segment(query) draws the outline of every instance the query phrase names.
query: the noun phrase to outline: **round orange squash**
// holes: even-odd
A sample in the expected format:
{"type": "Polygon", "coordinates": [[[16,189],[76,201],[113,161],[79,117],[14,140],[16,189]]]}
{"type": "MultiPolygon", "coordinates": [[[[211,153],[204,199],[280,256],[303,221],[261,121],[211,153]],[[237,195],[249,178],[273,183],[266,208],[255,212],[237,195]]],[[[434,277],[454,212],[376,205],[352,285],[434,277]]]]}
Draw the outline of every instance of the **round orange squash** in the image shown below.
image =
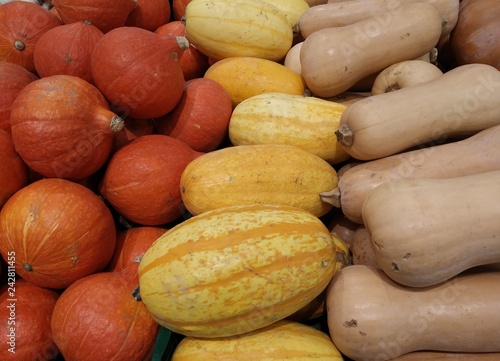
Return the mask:
{"type": "Polygon", "coordinates": [[[115,249],[116,235],[114,220],[110,211],[99,197],[87,188],[71,181],[57,178],[45,178],[27,185],[12,196],[5,204],[0,213],[0,252],[5,261],[13,251],[15,255],[15,269],[18,275],[27,280],[42,287],[61,289],[67,287],[77,279],[102,270],[110,260],[115,249]]]}
{"type": "Polygon", "coordinates": [[[28,168],[24,162],[19,156],[15,150],[11,135],[0,128],[0,210],[5,203],[12,195],[23,187],[28,183],[28,168]]]}
{"type": "Polygon", "coordinates": [[[170,20],[171,12],[170,0],[136,0],[136,7],[127,17],[125,24],[127,26],[137,27],[152,31],[165,24],[170,20]]]}

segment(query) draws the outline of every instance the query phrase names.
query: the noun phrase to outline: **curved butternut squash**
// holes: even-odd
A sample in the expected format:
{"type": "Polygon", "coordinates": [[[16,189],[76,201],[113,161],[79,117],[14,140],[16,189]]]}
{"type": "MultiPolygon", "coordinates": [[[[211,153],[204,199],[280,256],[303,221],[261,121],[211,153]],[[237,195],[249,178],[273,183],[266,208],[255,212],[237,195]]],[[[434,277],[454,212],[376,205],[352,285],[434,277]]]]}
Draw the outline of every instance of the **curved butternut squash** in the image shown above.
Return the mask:
{"type": "Polygon", "coordinates": [[[485,353],[481,352],[475,353],[442,352],[436,351],[415,351],[397,357],[392,359],[391,361],[461,361],[496,361],[500,359],[500,353],[485,353]]]}
{"type": "Polygon", "coordinates": [[[321,200],[320,193],[333,189],[337,186],[338,178],[335,170],[332,165],[316,155],[295,146],[274,144],[260,144],[256,145],[243,145],[224,148],[204,154],[188,164],[181,176],[180,184],[183,203],[189,212],[196,215],[213,209],[240,204],[279,204],[297,207],[306,210],[319,217],[330,211],[333,206],[321,200]]]}
{"type": "Polygon", "coordinates": [[[342,172],[338,172],[339,178],[337,190],[333,192],[338,199],[332,200],[335,204],[339,205],[347,218],[357,223],[363,224],[362,207],[367,196],[378,186],[389,180],[404,178],[450,178],[500,169],[500,124],[483,130],[472,136],[462,140],[443,144],[432,144],[428,146],[362,163],[358,163],[342,172]]]}
{"type": "Polygon", "coordinates": [[[435,7],[427,3],[412,3],[397,8],[380,16],[374,16],[347,26],[326,28],[314,32],[305,39],[301,49],[300,58],[302,74],[307,86],[312,93],[320,97],[329,97],[337,95],[347,90],[361,80],[399,61],[414,59],[431,51],[439,41],[442,27],[441,18],[435,7]],[[421,25],[426,23],[425,30],[421,25]]]}
{"type": "Polygon", "coordinates": [[[371,160],[392,155],[422,144],[440,142],[451,137],[464,137],[500,123],[500,71],[490,65],[482,64],[471,64],[457,67],[430,81],[393,92],[375,95],[358,102],[346,110],[341,118],[341,125],[337,133],[338,138],[352,157],[361,160],[371,160]]]}
{"type": "Polygon", "coordinates": [[[350,359],[368,361],[385,361],[407,353],[422,350],[428,351],[486,353],[500,352],[500,305],[497,298],[500,293],[500,272],[481,272],[462,274],[438,286],[421,289],[402,287],[388,278],[383,271],[368,266],[357,265],[343,268],[335,274],[327,290],[328,322],[331,337],[339,350],[350,359]]]}
{"type": "Polygon", "coordinates": [[[375,79],[371,89],[371,94],[375,95],[389,92],[430,81],[444,74],[435,64],[421,60],[408,60],[402,62],[396,63],[386,68],[379,73],[375,79]]]}
{"type": "Polygon", "coordinates": [[[416,287],[432,286],[445,281],[466,270],[478,266],[500,262],[500,222],[500,208],[498,204],[500,197],[500,170],[446,179],[398,179],[385,182],[372,191],[365,200],[362,211],[364,224],[370,234],[373,248],[379,267],[393,280],[404,285],[416,287]]]}

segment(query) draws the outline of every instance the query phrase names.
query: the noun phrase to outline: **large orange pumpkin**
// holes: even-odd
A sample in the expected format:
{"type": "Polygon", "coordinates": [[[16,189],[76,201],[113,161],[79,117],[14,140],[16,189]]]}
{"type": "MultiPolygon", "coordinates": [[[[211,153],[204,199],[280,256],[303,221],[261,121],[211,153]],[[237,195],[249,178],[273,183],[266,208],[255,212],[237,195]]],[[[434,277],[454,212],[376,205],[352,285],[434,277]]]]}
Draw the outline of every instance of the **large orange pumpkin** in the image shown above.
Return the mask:
{"type": "Polygon", "coordinates": [[[19,93],[24,87],[34,80],[39,79],[36,75],[20,65],[6,61],[0,61],[0,88],[2,92],[0,99],[0,128],[10,133],[11,132],[10,123],[10,116],[12,104],[19,93]]]}
{"type": "Polygon", "coordinates": [[[148,30],[153,31],[164,24],[165,24],[170,20],[171,12],[170,0],[137,0],[137,7],[129,14],[125,24],[127,26],[139,27],[148,30]]]}
{"type": "Polygon", "coordinates": [[[24,1],[13,1],[0,6],[0,60],[12,62],[21,66],[32,72],[35,70],[34,65],[33,53],[37,41],[46,31],[62,24],[60,20],[51,12],[43,7],[33,3],[24,1]]]}
{"type": "Polygon", "coordinates": [[[110,211],[98,196],[87,188],[71,181],[57,178],[45,178],[27,185],[13,195],[5,204],[0,213],[0,253],[6,261],[9,254],[15,253],[15,269],[19,276],[42,287],[61,289],[66,287],[79,278],[102,270],[110,260],[115,249],[116,235],[114,220],[110,211]]]}
{"type": "Polygon", "coordinates": [[[171,54],[171,42],[152,32],[141,28],[133,27],[120,27],[109,32],[96,44],[91,59],[91,68],[92,76],[97,87],[123,117],[129,116],[133,118],[148,119],[161,116],[171,111],[180,99],[185,81],[181,67],[171,54]]]}
{"type": "Polygon", "coordinates": [[[41,36],[35,47],[34,54],[34,63],[37,74],[41,77],[60,74],[72,75],[77,76],[93,84],[90,68],[90,60],[93,49],[98,40],[105,34],[95,26],[89,20],[85,20],[59,26],[51,29],[41,36]]]}
{"type": "MultiPolygon", "coordinates": [[[[65,361],[89,361],[102,360],[125,361],[143,361],[152,351],[158,330],[158,325],[152,318],[144,304],[133,297],[133,290],[137,284],[135,276],[131,277],[125,274],[126,270],[121,272],[102,272],[85,277],[75,282],[62,293],[57,302],[54,309],[51,328],[55,342],[63,356],[65,361]]],[[[133,265],[132,275],[136,274],[137,265],[133,265]]]]}
{"type": "Polygon", "coordinates": [[[59,295],[56,291],[41,287],[22,279],[12,280],[14,271],[8,270],[10,285],[3,287],[0,294],[0,322],[3,326],[0,335],[0,360],[5,361],[45,361],[54,359],[59,353],[52,336],[51,327],[51,319],[54,308],[59,295]]]}
{"type": "Polygon", "coordinates": [[[192,150],[186,143],[167,135],[153,134],[138,137],[114,153],[107,166],[100,187],[100,194],[127,220],[145,226],[159,226],[176,220],[182,215],[184,211],[180,190],[180,177],[188,163],[203,153],[192,150]]]}
{"type": "Polygon", "coordinates": [[[56,177],[74,180],[80,180],[96,172],[107,160],[111,151],[114,133],[122,129],[123,125],[123,120],[110,110],[107,101],[99,91],[89,83],[78,77],[70,75],[54,75],[33,81],[23,88],[13,103],[11,111],[11,127],[12,137],[17,151],[27,165],[35,171],[45,177],[56,177]]]}
{"type": "Polygon", "coordinates": [[[12,195],[23,187],[28,183],[28,168],[21,158],[19,156],[15,150],[11,135],[0,128],[0,210],[5,203],[12,195]]]}

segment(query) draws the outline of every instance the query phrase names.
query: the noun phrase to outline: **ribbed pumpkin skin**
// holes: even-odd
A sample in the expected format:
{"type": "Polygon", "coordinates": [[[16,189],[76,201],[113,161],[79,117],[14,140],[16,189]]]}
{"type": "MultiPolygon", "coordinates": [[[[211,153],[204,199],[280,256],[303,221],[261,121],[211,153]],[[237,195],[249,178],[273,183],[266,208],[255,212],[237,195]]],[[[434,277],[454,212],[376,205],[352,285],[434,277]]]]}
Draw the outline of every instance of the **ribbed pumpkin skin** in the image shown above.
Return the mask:
{"type": "Polygon", "coordinates": [[[188,164],[181,177],[180,183],[183,202],[187,209],[193,214],[198,214],[212,209],[239,204],[279,204],[291,206],[306,210],[319,217],[327,213],[333,206],[322,201],[320,197],[320,192],[328,192],[336,187],[338,180],[337,174],[334,168],[324,160],[313,154],[294,146],[269,144],[246,145],[224,148],[205,154],[188,164]]]}
{"type": "Polygon", "coordinates": [[[27,184],[29,180],[29,171],[26,165],[15,150],[13,141],[9,133],[1,129],[0,130],[0,209],[12,195],[27,184]]]}
{"type": "Polygon", "coordinates": [[[310,326],[295,322],[282,320],[264,328],[242,335],[217,339],[205,339],[189,337],[184,338],[179,344],[172,355],[172,361],[253,361],[257,360],[276,361],[288,360],[293,361],[343,361],[342,356],[327,334],[310,326]]]}
{"type": "Polygon", "coordinates": [[[252,331],[269,325],[294,313],[316,297],[325,289],[336,269],[336,255],[334,243],[328,230],[320,220],[309,213],[293,207],[270,205],[239,205],[211,211],[188,219],[168,231],[155,242],[144,255],[139,267],[140,293],[143,301],[157,322],[175,332],[194,337],[226,337],[252,331]]]}
{"type": "Polygon", "coordinates": [[[234,145],[264,144],[283,144],[294,145],[318,156],[332,164],[339,163],[346,160],[350,157],[340,144],[336,141],[335,131],[339,126],[340,117],[347,107],[342,104],[318,98],[280,93],[266,93],[246,99],[236,106],[232,113],[229,124],[229,138],[234,145]]]}
{"type": "Polygon", "coordinates": [[[214,59],[220,59],[238,56],[250,56],[277,61],[282,60],[293,43],[293,31],[284,13],[274,6],[262,0],[220,0],[216,1],[200,0],[193,0],[187,4],[185,12],[186,36],[191,43],[203,53],[214,59]]]}

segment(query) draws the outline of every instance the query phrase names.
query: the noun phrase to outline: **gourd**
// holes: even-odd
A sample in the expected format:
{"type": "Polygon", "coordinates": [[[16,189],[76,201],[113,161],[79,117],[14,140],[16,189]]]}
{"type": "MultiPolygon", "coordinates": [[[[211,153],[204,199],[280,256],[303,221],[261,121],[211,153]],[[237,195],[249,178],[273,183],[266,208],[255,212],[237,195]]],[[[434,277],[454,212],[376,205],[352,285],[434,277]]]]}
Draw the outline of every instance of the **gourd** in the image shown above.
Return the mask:
{"type": "Polygon", "coordinates": [[[29,169],[17,153],[14,146],[11,135],[0,128],[0,210],[7,200],[15,193],[29,183],[29,169]]]}
{"type": "Polygon", "coordinates": [[[372,191],[365,200],[362,211],[364,224],[370,234],[373,248],[379,267],[393,280],[402,284],[415,287],[424,287],[439,284],[466,270],[477,266],[491,264],[500,262],[500,248],[497,241],[500,234],[499,218],[500,210],[497,203],[500,198],[500,169],[466,176],[443,179],[397,179],[385,182],[372,191]]]}
{"type": "Polygon", "coordinates": [[[496,361],[500,357],[500,353],[485,353],[481,352],[473,353],[442,352],[436,351],[415,351],[397,357],[391,360],[394,361],[448,361],[452,360],[483,361],[496,361]]]}
{"type": "Polygon", "coordinates": [[[422,60],[408,60],[406,61],[396,63],[382,70],[376,77],[372,86],[371,93],[373,95],[381,94],[422,83],[432,80],[442,75],[443,73],[441,69],[433,64],[422,60]]]}
{"type": "Polygon", "coordinates": [[[308,212],[298,208],[280,205],[239,204],[205,212],[187,219],[172,228],[159,238],[145,253],[139,265],[139,277],[140,297],[155,320],[161,325],[173,331],[187,336],[212,338],[233,336],[260,329],[289,316],[303,307],[323,292],[337,268],[336,247],[329,231],[320,219],[308,212]]]}
{"type": "Polygon", "coordinates": [[[154,32],[159,27],[169,22],[171,17],[171,1],[161,0],[135,0],[136,6],[128,15],[125,22],[125,26],[139,27],[154,32]]]}
{"type": "Polygon", "coordinates": [[[500,124],[486,129],[462,140],[441,143],[437,142],[424,147],[354,165],[340,174],[337,188],[333,193],[331,200],[341,207],[343,214],[352,221],[358,223],[363,223],[362,210],[363,203],[368,195],[378,186],[389,180],[404,178],[450,178],[500,169],[500,146],[498,142],[500,135],[500,124]]]}
{"type": "Polygon", "coordinates": [[[498,317],[500,307],[498,303],[498,295],[500,291],[500,272],[481,272],[462,274],[444,283],[432,287],[415,289],[401,286],[388,278],[383,271],[365,265],[354,265],[342,269],[335,274],[327,291],[327,303],[329,307],[328,322],[331,337],[338,349],[349,358],[356,360],[374,361],[387,360],[418,350],[450,352],[492,353],[500,351],[500,336],[497,325],[500,321],[498,317]]]}
{"type": "Polygon", "coordinates": [[[44,178],[29,184],[18,191],[6,202],[0,213],[0,251],[4,260],[8,259],[9,252],[15,252],[15,270],[20,277],[41,287],[60,289],[66,288],[79,278],[102,270],[111,259],[116,245],[116,234],[113,216],[102,200],[88,188],[72,181],[56,178],[44,178]]]}
{"type": "Polygon", "coordinates": [[[45,177],[58,177],[77,181],[89,176],[103,166],[110,155],[114,134],[123,129],[124,122],[117,114],[110,110],[110,105],[101,92],[85,80],[73,75],[53,75],[31,82],[21,90],[12,105],[10,118],[12,139],[18,153],[26,164],[34,171],[45,177]]]}
{"type": "Polygon", "coordinates": [[[436,45],[441,35],[442,24],[440,15],[434,6],[427,3],[413,3],[404,5],[386,13],[381,17],[374,16],[347,26],[326,28],[314,32],[305,39],[300,51],[301,73],[307,85],[312,93],[320,97],[331,97],[346,91],[361,80],[399,61],[414,59],[431,51],[436,45]],[[422,29],[423,22],[427,26],[422,29]]]}
{"type": "Polygon", "coordinates": [[[309,9],[310,7],[306,0],[290,0],[286,1],[278,0],[263,0],[266,2],[274,6],[280,10],[285,16],[288,21],[289,25],[292,26],[297,23],[303,13],[309,9]]]}
{"type": "Polygon", "coordinates": [[[218,208],[240,204],[280,204],[296,207],[310,212],[319,217],[331,210],[333,206],[321,199],[320,194],[336,187],[338,178],[334,167],[321,158],[296,146],[276,144],[260,144],[228,147],[204,154],[188,164],[181,175],[180,186],[183,204],[190,213],[195,215],[218,208]]]}
{"type": "Polygon", "coordinates": [[[490,65],[482,64],[468,64],[453,69],[430,81],[393,92],[375,95],[357,102],[342,114],[337,135],[339,140],[351,156],[360,160],[371,160],[395,154],[413,147],[471,135],[492,126],[499,124],[500,118],[500,109],[497,105],[500,101],[500,71],[490,65]],[[443,98],[435,96],[446,92],[447,96],[443,98]]]}
{"type": "Polygon", "coordinates": [[[237,105],[232,112],[229,123],[228,134],[231,143],[235,145],[278,144],[284,144],[296,146],[318,156],[331,164],[337,164],[348,159],[349,155],[345,152],[343,148],[336,140],[335,131],[338,127],[340,118],[347,106],[335,102],[313,97],[279,93],[266,93],[248,98],[237,105]]]}
{"type": "Polygon", "coordinates": [[[257,354],[269,361],[287,360],[296,361],[316,360],[323,361],[343,361],[342,356],[330,339],[327,334],[311,326],[286,320],[281,320],[264,328],[241,335],[216,339],[206,339],[190,337],[183,338],[174,350],[172,361],[226,361],[238,359],[240,361],[254,361],[257,354]]]}
{"type": "Polygon", "coordinates": [[[282,60],[292,45],[293,37],[292,28],[284,12],[266,1],[260,0],[219,0],[214,2],[206,0],[192,0],[187,4],[184,19],[186,26],[186,36],[193,45],[208,57],[218,60],[230,57],[254,57],[276,61],[282,60]]]}

